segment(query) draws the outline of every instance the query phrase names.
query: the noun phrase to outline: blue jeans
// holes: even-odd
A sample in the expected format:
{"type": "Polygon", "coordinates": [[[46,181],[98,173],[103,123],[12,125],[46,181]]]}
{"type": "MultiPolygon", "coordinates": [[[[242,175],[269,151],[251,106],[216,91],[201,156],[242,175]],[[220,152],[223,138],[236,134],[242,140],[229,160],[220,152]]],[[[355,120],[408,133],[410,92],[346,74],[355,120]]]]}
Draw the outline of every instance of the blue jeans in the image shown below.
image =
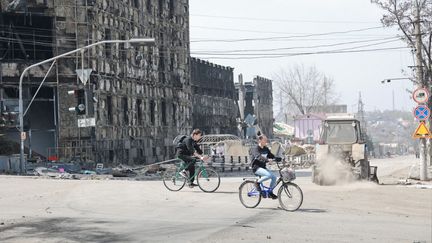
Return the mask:
{"type": "Polygon", "coordinates": [[[258,180],[258,183],[261,183],[269,179],[271,179],[270,188],[273,189],[276,185],[276,181],[277,179],[275,175],[269,171],[263,168],[258,168],[256,172],[255,171],[255,175],[261,176],[261,179],[258,180]]]}

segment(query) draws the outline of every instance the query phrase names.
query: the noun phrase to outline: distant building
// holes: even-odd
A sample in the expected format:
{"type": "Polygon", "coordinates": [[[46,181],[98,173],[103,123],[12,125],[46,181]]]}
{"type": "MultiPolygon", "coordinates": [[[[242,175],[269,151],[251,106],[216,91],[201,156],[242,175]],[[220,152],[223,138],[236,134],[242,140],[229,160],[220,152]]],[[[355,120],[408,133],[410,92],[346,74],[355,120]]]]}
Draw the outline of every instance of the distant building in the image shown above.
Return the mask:
{"type": "Polygon", "coordinates": [[[218,65],[195,58],[191,58],[191,75],[192,97],[192,123],[194,128],[199,128],[206,134],[237,134],[237,124],[236,119],[238,112],[233,75],[233,68],[218,65]]]}
{"type": "MultiPolygon", "coordinates": [[[[24,119],[25,129],[30,133],[25,145],[27,151],[31,147],[33,151],[46,157],[56,155],[66,161],[74,157],[109,164],[149,163],[171,158],[174,154],[173,138],[179,134],[189,134],[192,128],[191,115],[192,104],[191,95],[189,54],[189,0],[155,1],[122,1],[112,0],[94,1],[20,0],[0,0],[0,114],[16,112],[18,104],[18,81],[23,69],[30,65],[93,43],[106,40],[126,40],[138,37],[155,38],[155,44],[151,46],[112,44],[108,43],[94,47],[83,53],[68,56],[57,61],[46,78],[45,82],[24,119]],[[68,111],[70,107],[76,107],[80,99],[68,94],[68,91],[77,89],[80,82],[75,71],[82,68],[93,70],[87,83],[81,88],[87,90],[86,115],[68,111]],[[78,121],[85,121],[92,119],[94,125],[78,128],[78,121]]],[[[39,85],[49,70],[51,63],[32,68],[25,78],[23,89],[24,109],[28,106],[39,85]]],[[[5,136],[15,143],[19,143],[19,133],[12,127],[5,136]]]]}
{"type": "Polygon", "coordinates": [[[236,84],[236,89],[238,96],[238,101],[240,113],[240,116],[243,120],[249,116],[253,116],[256,120],[256,129],[244,129],[243,137],[249,130],[249,137],[258,130],[265,134],[269,137],[273,137],[273,122],[274,124],[273,110],[272,81],[268,79],[262,77],[256,76],[253,80],[253,82],[247,82],[243,84],[242,82],[236,84]]]}
{"type": "Polygon", "coordinates": [[[304,141],[306,143],[311,143],[319,141],[322,123],[323,120],[325,120],[325,115],[319,114],[305,114],[307,115],[302,115],[295,118],[294,123],[295,134],[294,136],[296,139],[304,141]]]}
{"type": "Polygon", "coordinates": [[[343,104],[344,105],[326,105],[316,106],[312,107],[311,111],[314,113],[346,113],[348,112],[347,105],[343,104]]]}

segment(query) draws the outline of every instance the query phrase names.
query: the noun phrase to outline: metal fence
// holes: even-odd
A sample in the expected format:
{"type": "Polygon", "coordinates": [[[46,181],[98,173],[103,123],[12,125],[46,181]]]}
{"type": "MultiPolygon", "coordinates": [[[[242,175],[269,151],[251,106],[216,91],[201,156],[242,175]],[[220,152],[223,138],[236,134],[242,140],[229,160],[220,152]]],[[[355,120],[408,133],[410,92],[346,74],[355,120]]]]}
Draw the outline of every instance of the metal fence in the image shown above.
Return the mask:
{"type": "Polygon", "coordinates": [[[210,162],[209,160],[208,165],[222,172],[229,171],[233,172],[234,171],[245,171],[250,170],[250,162],[248,156],[212,156],[210,162]]]}
{"type": "Polygon", "coordinates": [[[312,154],[305,154],[297,156],[285,156],[285,160],[289,163],[295,168],[308,168],[312,165],[315,164],[316,158],[316,154],[310,153],[312,154]]]}

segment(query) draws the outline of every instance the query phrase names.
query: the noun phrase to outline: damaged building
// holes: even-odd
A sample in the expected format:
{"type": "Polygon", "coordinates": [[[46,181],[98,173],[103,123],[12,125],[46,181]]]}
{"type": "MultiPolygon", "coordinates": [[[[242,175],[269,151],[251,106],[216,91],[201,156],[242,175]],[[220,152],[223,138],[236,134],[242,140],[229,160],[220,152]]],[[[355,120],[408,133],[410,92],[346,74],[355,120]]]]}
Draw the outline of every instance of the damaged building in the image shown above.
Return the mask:
{"type": "MultiPolygon", "coordinates": [[[[190,133],[193,124],[192,113],[192,86],[190,82],[189,35],[189,9],[188,0],[6,0],[0,0],[0,98],[2,115],[10,124],[2,125],[7,137],[15,143],[19,143],[19,135],[11,118],[18,112],[18,84],[21,72],[30,65],[63,53],[103,40],[125,40],[136,37],[155,38],[155,46],[112,44],[99,45],[83,52],[60,59],[52,65],[48,63],[31,69],[24,79],[23,88],[24,111],[33,97],[37,95],[24,118],[25,129],[28,135],[25,144],[27,153],[32,152],[43,157],[62,158],[78,157],[78,159],[107,163],[149,163],[172,157],[174,151],[172,140],[176,135],[190,133]],[[77,106],[83,99],[79,92],[69,96],[70,90],[85,90],[85,112],[70,112],[69,108],[77,106]],[[88,80],[81,80],[77,75],[77,70],[92,69],[88,80]],[[44,79],[44,84],[38,92],[38,86],[44,79]]],[[[213,89],[212,97],[228,100],[233,95],[213,89]]],[[[195,84],[198,102],[203,103],[200,99],[207,94],[195,84]]],[[[214,110],[215,116],[223,111],[214,110]]]]}
{"type": "Polygon", "coordinates": [[[193,116],[192,123],[194,128],[199,128],[206,134],[233,134],[237,135],[237,124],[236,120],[238,111],[233,74],[233,68],[218,65],[195,58],[191,58],[191,80],[193,101],[192,116],[193,116]]]}
{"type": "Polygon", "coordinates": [[[273,137],[273,125],[274,121],[273,114],[273,98],[272,81],[268,79],[258,76],[256,76],[252,82],[245,82],[244,84],[241,77],[240,82],[235,84],[236,89],[241,119],[245,121],[243,128],[243,136],[248,137],[253,137],[258,130],[265,134],[269,137],[273,137]],[[248,124],[248,119],[253,121],[248,124]]]}

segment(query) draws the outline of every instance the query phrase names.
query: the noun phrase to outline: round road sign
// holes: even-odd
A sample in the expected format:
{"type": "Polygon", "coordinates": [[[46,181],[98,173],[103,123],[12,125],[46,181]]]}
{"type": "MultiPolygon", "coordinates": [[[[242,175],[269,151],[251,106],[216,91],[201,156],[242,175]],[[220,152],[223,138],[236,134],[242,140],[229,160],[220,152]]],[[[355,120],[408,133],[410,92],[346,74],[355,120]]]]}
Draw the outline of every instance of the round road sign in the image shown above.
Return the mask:
{"type": "Polygon", "coordinates": [[[414,101],[420,104],[421,103],[426,103],[428,101],[429,97],[429,92],[424,88],[417,88],[413,93],[413,97],[414,101]]]}
{"type": "Polygon", "coordinates": [[[414,115],[416,119],[421,120],[427,120],[429,118],[430,114],[430,110],[427,106],[423,105],[418,105],[414,110],[414,115]]]}

